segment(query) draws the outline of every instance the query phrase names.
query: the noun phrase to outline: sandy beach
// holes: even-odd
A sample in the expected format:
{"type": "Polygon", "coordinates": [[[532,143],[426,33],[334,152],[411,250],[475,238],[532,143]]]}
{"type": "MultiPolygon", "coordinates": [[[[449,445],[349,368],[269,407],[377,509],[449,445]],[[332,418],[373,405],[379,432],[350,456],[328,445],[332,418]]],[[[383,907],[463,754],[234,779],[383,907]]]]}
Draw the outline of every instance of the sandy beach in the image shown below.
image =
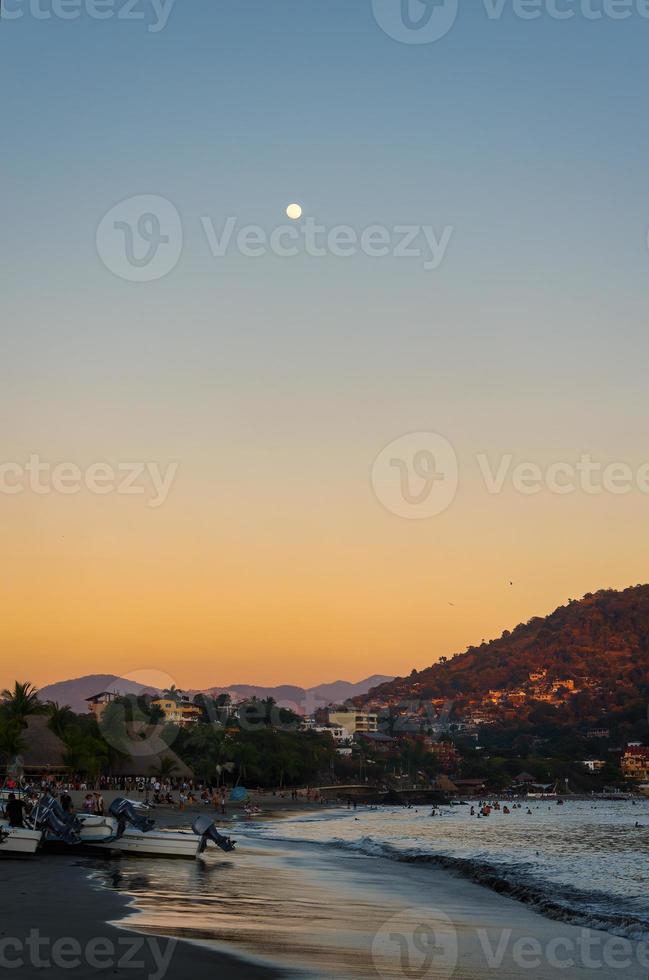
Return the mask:
{"type": "MultiPolygon", "coordinates": [[[[225,977],[305,976],[327,978],[463,978],[552,978],[568,974],[581,980],[624,975],[631,980],[647,980],[639,946],[612,936],[544,918],[525,905],[438,868],[399,864],[385,858],[340,851],[320,845],[262,840],[246,822],[227,820],[240,844],[233,855],[210,852],[203,861],[177,861],[43,854],[32,860],[3,860],[3,939],[26,943],[31,929],[50,944],[42,947],[45,960],[55,941],[71,936],[83,949],[78,966],[60,962],[49,971],[55,976],[96,977],[93,941],[102,940],[114,951],[109,972],[118,977],[143,976],[158,980],[218,974],[225,977]],[[122,962],[132,947],[132,962],[122,962]]],[[[160,811],[155,816],[162,827],[190,823],[192,812],[160,811]]],[[[24,949],[25,964],[19,975],[29,977],[43,972],[24,949]]],[[[12,948],[5,953],[8,960],[17,955],[12,948]]]]}

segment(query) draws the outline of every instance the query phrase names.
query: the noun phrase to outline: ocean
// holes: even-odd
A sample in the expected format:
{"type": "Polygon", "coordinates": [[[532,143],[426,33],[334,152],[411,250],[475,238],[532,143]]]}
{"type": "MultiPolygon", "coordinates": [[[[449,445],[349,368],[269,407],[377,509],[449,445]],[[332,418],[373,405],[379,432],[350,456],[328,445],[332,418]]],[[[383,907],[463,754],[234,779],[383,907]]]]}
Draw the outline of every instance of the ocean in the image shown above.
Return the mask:
{"type": "Polygon", "coordinates": [[[570,801],[558,806],[556,800],[529,801],[507,815],[500,809],[485,818],[471,817],[469,805],[438,807],[434,817],[430,806],[364,808],[332,812],[254,824],[248,832],[268,840],[309,842],[410,863],[440,865],[530,905],[552,918],[646,942],[649,938],[649,799],[636,801],[570,801]]]}

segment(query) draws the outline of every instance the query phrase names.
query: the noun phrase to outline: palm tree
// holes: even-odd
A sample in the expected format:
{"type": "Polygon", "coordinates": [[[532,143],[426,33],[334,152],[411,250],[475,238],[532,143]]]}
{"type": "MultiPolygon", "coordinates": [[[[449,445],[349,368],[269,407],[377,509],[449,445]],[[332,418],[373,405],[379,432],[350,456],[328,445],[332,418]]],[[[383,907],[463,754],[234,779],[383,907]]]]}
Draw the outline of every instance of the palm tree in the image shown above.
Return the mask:
{"type": "Polygon", "coordinates": [[[108,754],[107,747],[102,739],[83,732],[73,730],[66,733],[66,749],[63,755],[64,764],[72,770],[80,774],[85,774],[95,776],[99,774],[108,762],[108,754]]]}
{"type": "Polygon", "coordinates": [[[49,718],[49,727],[59,737],[64,738],[66,731],[68,731],[75,719],[75,715],[69,705],[60,706],[57,702],[51,701],[47,701],[47,710],[49,718]]]}
{"type": "Polygon", "coordinates": [[[169,756],[160,757],[159,763],[151,769],[152,774],[161,782],[171,777],[178,768],[178,763],[169,756]]]}
{"type": "Polygon", "coordinates": [[[183,692],[179,689],[173,684],[167,689],[162,692],[162,697],[173,700],[177,702],[182,699],[183,692]]]}
{"type": "Polygon", "coordinates": [[[223,763],[217,763],[214,767],[214,771],[217,777],[217,786],[221,786],[221,781],[224,773],[231,773],[235,768],[235,763],[230,761],[223,763]]]}
{"type": "Polygon", "coordinates": [[[25,746],[22,724],[15,719],[5,718],[0,718],[0,758],[9,761],[20,754],[24,750],[25,746]]]}
{"type": "Polygon", "coordinates": [[[238,772],[236,784],[238,786],[242,778],[246,778],[249,767],[254,767],[260,756],[254,746],[249,743],[243,742],[233,747],[231,754],[238,767],[238,772]]]}
{"type": "Polygon", "coordinates": [[[15,681],[13,690],[5,689],[1,695],[4,701],[3,708],[7,717],[18,721],[24,727],[28,716],[41,714],[46,710],[44,705],[40,702],[37,689],[31,683],[15,681]]]}

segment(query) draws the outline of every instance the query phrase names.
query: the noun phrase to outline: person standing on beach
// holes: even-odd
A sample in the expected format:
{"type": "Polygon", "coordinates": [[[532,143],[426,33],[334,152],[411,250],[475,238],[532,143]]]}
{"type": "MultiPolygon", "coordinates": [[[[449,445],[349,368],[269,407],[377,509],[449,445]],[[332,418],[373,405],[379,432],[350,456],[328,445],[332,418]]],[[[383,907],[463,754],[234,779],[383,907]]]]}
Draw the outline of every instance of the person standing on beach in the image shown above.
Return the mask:
{"type": "Polygon", "coordinates": [[[15,793],[10,793],[5,808],[5,814],[11,827],[24,828],[23,815],[27,807],[25,803],[22,799],[17,799],[15,793]]]}
{"type": "Polygon", "coordinates": [[[226,814],[226,798],[225,791],[222,791],[221,796],[220,804],[221,808],[221,814],[224,815],[226,814]]]}

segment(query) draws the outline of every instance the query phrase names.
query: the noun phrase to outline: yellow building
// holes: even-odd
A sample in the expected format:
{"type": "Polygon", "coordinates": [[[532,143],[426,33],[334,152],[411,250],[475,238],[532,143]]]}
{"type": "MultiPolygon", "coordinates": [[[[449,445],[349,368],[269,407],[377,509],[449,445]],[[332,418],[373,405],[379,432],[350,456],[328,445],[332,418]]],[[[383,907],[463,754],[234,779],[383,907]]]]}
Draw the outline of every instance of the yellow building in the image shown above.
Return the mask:
{"type": "Polygon", "coordinates": [[[649,780],[649,746],[637,745],[628,745],[621,761],[621,767],[624,774],[625,778],[636,780],[646,784],[649,780]]]}
{"type": "Polygon", "coordinates": [[[375,713],[351,710],[353,711],[345,711],[329,712],[329,724],[343,729],[348,738],[352,738],[356,733],[366,733],[364,734],[376,733],[378,729],[378,715],[375,713]]]}
{"type": "Polygon", "coordinates": [[[163,713],[165,722],[186,726],[196,723],[200,718],[202,714],[201,708],[186,701],[178,701],[168,698],[159,698],[151,701],[151,705],[159,707],[163,713]]]}

